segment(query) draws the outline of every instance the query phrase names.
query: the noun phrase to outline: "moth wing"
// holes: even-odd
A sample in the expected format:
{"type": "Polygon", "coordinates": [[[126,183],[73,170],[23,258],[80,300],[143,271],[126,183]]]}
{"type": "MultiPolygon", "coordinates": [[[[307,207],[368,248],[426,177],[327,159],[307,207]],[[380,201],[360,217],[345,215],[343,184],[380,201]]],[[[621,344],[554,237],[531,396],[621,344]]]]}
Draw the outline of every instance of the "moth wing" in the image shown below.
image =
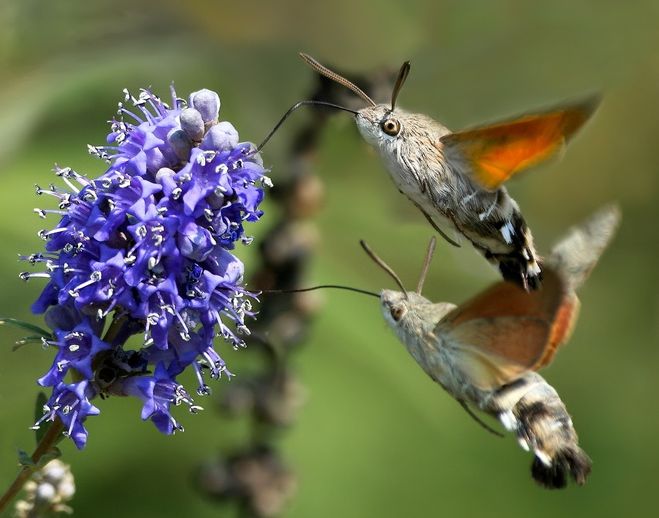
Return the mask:
{"type": "Polygon", "coordinates": [[[533,369],[534,365],[541,361],[545,350],[543,345],[548,339],[548,324],[535,318],[515,317],[504,317],[495,319],[478,319],[462,325],[450,333],[447,342],[451,350],[455,367],[465,375],[471,384],[485,390],[498,388],[519,378],[523,373],[533,369]]]}
{"type": "Polygon", "coordinates": [[[581,102],[547,111],[543,113],[527,115],[511,120],[446,135],[440,138],[440,145],[447,161],[469,176],[485,190],[494,191],[510,178],[518,173],[547,160],[557,154],[591,116],[600,99],[592,97],[581,102]]]}
{"type": "Polygon", "coordinates": [[[558,310],[555,318],[551,326],[549,339],[543,355],[534,366],[535,371],[549,364],[553,358],[558,349],[567,342],[572,334],[578,318],[580,307],[580,302],[577,296],[573,292],[565,297],[558,310]]]}
{"type": "Polygon", "coordinates": [[[601,208],[578,225],[570,229],[568,233],[553,247],[546,263],[561,274],[566,280],[571,290],[576,290],[583,284],[598,261],[604,250],[612,239],[621,220],[621,211],[617,205],[612,204],[601,208]]]}
{"type": "Polygon", "coordinates": [[[475,386],[485,389],[493,389],[517,379],[523,372],[537,369],[549,363],[557,350],[567,339],[575,321],[578,304],[574,295],[566,292],[565,282],[551,269],[546,269],[542,289],[531,292],[527,292],[516,285],[508,282],[497,283],[450,313],[439,323],[434,332],[444,336],[447,344],[453,352],[453,360],[475,386]]]}
{"type": "Polygon", "coordinates": [[[491,319],[501,317],[534,317],[543,320],[551,321],[567,292],[565,281],[556,271],[546,267],[543,271],[543,283],[540,289],[528,292],[513,283],[504,281],[498,282],[466,302],[458,306],[445,320],[455,327],[470,321],[480,319],[491,319]]]}
{"type": "Polygon", "coordinates": [[[612,239],[621,219],[621,213],[619,207],[615,205],[608,205],[597,211],[580,224],[572,228],[565,237],[553,247],[546,264],[559,273],[566,284],[569,295],[562,303],[555,318],[549,345],[546,355],[539,363],[538,368],[548,364],[556,350],[569,339],[579,314],[580,304],[575,292],[585,281],[612,239]]]}

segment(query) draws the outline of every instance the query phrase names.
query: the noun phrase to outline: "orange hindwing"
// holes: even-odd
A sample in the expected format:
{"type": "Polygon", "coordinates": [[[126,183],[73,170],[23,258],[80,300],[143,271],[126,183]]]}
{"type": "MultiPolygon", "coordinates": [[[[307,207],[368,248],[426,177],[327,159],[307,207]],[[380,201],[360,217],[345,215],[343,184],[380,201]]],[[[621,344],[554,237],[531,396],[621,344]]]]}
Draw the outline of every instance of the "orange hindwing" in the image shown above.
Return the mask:
{"type": "Polygon", "coordinates": [[[565,144],[591,116],[597,105],[598,99],[590,98],[584,101],[538,114],[528,115],[504,122],[446,135],[440,139],[440,145],[448,162],[467,174],[483,188],[490,191],[498,189],[503,183],[516,174],[549,159],[562,150],[565,144]]]}

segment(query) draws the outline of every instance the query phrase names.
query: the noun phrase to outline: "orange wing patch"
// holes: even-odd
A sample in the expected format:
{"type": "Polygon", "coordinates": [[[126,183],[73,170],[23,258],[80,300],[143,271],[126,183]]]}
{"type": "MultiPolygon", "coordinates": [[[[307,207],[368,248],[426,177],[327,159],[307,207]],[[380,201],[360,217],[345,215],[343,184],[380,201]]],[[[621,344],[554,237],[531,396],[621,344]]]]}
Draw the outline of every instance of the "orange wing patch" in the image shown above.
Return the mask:
{"type": "Polygon", "coordinates": [[[492,125],[446,135],[440,139],[440,144],[447,160],[466,172],[484,189],[494,191],[515,174],[534,166],[550,158],[560,151],[570,139],[590,117],[598,104],[598,99],[590,98],[580,103],[539,114],[531,115],[492,125]]]}
{"type": "Polygon", "coordinates": [[[559,347],[560,347],[568,341],[574,329],[578,316],[580,308],[580,302],[576,295],[572,294],[571,296],[566,297],[559,309],[552,326],[548,343],[543,356],[532,369],[537,370],[549,364],[552,360],[559,347]]]}
{"type": "Polygon", "coordinates": [[[548,323],[535,318],[521,317],[503,317],[495,319],[479,319],[468,322],[451,331],[450,340],[454,351],[454,361],[475,386],[484,389],[492,389],[510,382],[517,378],[525,372],[531,370],[542,359],[550,332],[548,323]]]}
{"type": "Polygon", "coordinates": [[[473,384],[483,389],[492,389],[514,380],[526,371],[535,370],[549,363],[557,350],[568,338],[577,315],[578,301],[574,294],[567,293],[565,283],[560,276],[550,269],[546,269],[542,289],[530,293],[509,282],[500,282],[454,310],[439,323],[437,332],[446,336],[455,356],[454,360],[473,384]]]}
{"type": "Polygon", "coordinates": [[[453,359],[454,365],[474,386],[482,390],[494,390],[517,379],[530,369],[507,361],[503,359],[489,354],[485,354],[477,349],[470,348],[460,349],[453,359]]]}
{"type": "Polygon", "coordinates": [[[456,327],[468,321],[476,319],[506,317],[531,317],[550,322],[552,321],[566,294],[566,288],[565,283],[559,275],[549,267],[543,273],[543,283],[541,289],[528,292],[510,282],[499,282],[462,304],[446,317],[445,321],[456,327]]]}

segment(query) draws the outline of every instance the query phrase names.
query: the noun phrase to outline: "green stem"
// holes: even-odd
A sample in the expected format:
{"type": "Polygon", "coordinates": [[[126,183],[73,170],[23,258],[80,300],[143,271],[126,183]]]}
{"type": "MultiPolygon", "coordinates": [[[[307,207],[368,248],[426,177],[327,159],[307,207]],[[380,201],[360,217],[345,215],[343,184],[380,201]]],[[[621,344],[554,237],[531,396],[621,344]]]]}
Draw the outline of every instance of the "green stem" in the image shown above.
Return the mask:
{"type": "MultiPolygon", "coordinates": [[[[4,494],[0,498],[0,514],[21,490],[32,474],[40,468],[39,462],[44,455],[48,452],[61,440],[64,427],[60,419],[56,418],[37,445],[31,457],[34,464],[33,466],[24,466],[19,473],[14,481],[4,494]]],[[[126,326],[130,324],[130,320],[123,315],[113,319],[103,339],[110,343],[119,336],[126,326]]],[[[71,375],[75,378],[80,375],[72,370],[71,375]]]]}
{"type": "Polygon", "coordinates": [[[51,425],[36,447],[31,457],[34,464],[33,466],[24,466],[19,473],[14,481],[4,494],[0,498],[0,514],[7,506],[21,490],[32,474],[40,468],[39,463],[42,457],[54,447],[61,438],[64,428],[61,421],[58,417],[51,425]]]}
{"type": "Polygon", "coordinates": [[[113,342],[121,336],[119,335],[125,334],[125,331],[137,322],[133,320],[125,314],[122,314],[114,317],[103,339],[106,342],[112,345],[117,345],[113,342]]]}

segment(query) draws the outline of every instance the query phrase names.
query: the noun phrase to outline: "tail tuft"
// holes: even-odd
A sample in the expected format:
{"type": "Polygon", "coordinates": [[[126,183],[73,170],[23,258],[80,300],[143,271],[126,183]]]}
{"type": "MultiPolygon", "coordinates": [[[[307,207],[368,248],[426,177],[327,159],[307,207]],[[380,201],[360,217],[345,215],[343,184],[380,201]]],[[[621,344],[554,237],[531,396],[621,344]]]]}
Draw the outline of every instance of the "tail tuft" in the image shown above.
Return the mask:
{"type": "Polygon", "coordinates": [[[515,433],[522,449],[533,452],[535,457],[531,469],[532,476],[542,486],[549,489],[565,488],[571,477],[579,486],[584,484],[591,470],[591,460],[578,444],[578,438],[572,420],[558,394],[540,375],[534,372],[529,372],[516,381],[499,389],[491,399],[492,410],[506,429],[515,433]]]}
{"type": "Polygon", "coordinates": [[[532,255],[529,248],[526,254],[530,259],[521,254],[513,253],[504,256],[502,255],[494,256],[498,262],[498,266],[503,278],[508,281],[516,284],[526,291],[532,291],[540,288],[542,279],[542,272],[540,263],[536,261],[536,257],[532,255]]]}
{"type": "Polygon", "coordinates": [[[587,478],[591,471],[592,461],[579,447],[567,447],[558,451],[551,460],[549,465],[545,464],[542,459],[537,456],[535,457],[531,467],[531,472],[534,479],[542,486],[548,489],[560,489],[566,487],[568,480],[568,476],[571,476],[576,483],[580,485],[585,484],[587,478]]]}

